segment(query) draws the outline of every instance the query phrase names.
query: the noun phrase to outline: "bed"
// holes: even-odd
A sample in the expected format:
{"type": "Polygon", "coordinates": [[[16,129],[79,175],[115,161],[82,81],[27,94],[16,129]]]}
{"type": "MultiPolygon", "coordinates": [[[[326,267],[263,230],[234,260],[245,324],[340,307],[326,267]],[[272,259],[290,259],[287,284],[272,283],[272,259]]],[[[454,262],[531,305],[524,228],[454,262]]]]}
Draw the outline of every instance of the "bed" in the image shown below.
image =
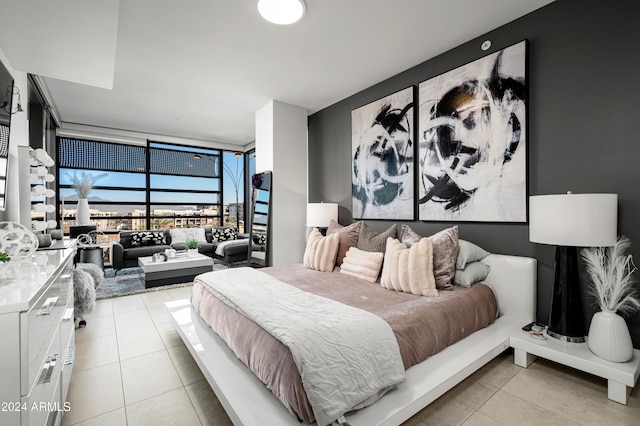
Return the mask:
{"type": "MultiPolygon", "coordinates": [[[[367,408],[347,414],[346,419],[350,425],[396,425],[402,423],[508,347],[510,335],[518,331],[524,323],[532,321],[535,315],[535,294],[536,264],[534,259],[502,255],[490,255],[482,261],[491,266],[491,271],[484,283],[494,291],[499,317],[488,326],[484,325],[453,345],[443,348],[439,345],[433,350],[437,353],[403,358],[406,370],[406,380],[395,389],[367,408]]],[[[237,425],[262,425],[267,418],[271,424],[301,424],[276,397],[238,358],[221,337],[215,334],[188,299],[167,304],[176,328],[232,420],[237,425]]],[[[201,286],[195,285],[194,290],[195,305],[199,304],[203,292],[201,286]]]]}

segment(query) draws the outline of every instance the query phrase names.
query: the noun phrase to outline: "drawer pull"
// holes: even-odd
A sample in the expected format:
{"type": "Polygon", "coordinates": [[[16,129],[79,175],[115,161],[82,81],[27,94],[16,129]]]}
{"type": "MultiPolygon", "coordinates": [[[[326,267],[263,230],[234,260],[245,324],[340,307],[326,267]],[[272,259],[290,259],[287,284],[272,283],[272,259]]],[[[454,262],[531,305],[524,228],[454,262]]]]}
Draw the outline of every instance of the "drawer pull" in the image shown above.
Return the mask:
{"type": "Polygon", "coordinates": [[[44,364],[42,369],[37,383],[40,384],[49,383],[54,369],[57,361],[58,354],[53,354],[55,355],[48,356],[44,364]]]}
{"type": "Polygon", "coordinates": [[[70,365],[72,364],[74,360],[75,350],[75,346],[70,346],[67,351],[63,364],[64,365],[70,365]]]}
{"type": "Polygon", "coordinates": [[[62,318],[62,321],[65,322],[72,321],[74,317],[74,308],[67,308],[62,318]]]}
{"type": "Polygon", "coordinates": [[[47,374],[47,373],[49,370],[49,358],[47,358],[47,360],[44,364],[39,377],[37,384],[43,384],[47,374]]]}
{"type": "Polygon", "coordinates": [[[51,377],[57,361],[58,354],[55,354],[51,356],[51,360],[49,364],[49,370],[46,375],[44,383],[48,383],[51,381],[51,377]]]}
{"type": "Polygon", "coordinates": [[[50,315],[58,301],[59,297],[50,297],[52,298],[47,298],[41,307],[38,312],[38,315],[50,315]]]}

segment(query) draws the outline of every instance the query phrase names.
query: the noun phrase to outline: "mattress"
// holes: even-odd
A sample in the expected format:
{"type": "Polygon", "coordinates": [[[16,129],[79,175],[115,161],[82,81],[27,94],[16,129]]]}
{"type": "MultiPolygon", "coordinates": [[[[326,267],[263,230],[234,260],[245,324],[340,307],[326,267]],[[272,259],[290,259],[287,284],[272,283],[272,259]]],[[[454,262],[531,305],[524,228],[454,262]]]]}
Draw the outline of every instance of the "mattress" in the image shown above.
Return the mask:
{"type": "MultiPolygon", "coordinates": [[[[492,290],[485,285],[477,284],[468,288],[456,286],[451,291],[440,291],[438,297],[423,297],[384,289],[378,284],[365,281],[336,271],[328,273],[311,270],[300,264],[260,269],[265,273],[305,291],[371,312],[383,319],[391,326],[398,343],[405,370],[472,333],[491,324],[496,319],[497,305],[492,290]]],[[[192,293],[192,305],[205,322],[223,339],[235,354],[274,394],[295,417],[308,424],[314,421],[313,411],[308,401],[297,368],[287,347],[256,324],[219,300],[207,290],[202,281],[207,274],[195,278],[192,293]]]]}

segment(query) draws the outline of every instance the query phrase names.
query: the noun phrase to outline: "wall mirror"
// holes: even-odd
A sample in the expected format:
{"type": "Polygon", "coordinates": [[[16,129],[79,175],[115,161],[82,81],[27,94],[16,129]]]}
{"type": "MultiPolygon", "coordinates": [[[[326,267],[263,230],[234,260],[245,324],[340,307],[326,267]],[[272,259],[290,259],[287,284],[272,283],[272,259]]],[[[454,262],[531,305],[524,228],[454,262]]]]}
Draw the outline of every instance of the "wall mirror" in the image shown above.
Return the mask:
{"type": "Polygon", "coordinates": [[[0,61],[0,211],[5,210],[6,206],[6,195],[9,152],[9,139],[11,116],[11,110],[13,103],[13,77],[0,61]]]}
{"type": "Polygon", "coordinates": [[[257,173],[252,176],[251,217],[251,224],[248,259],[251,266],[263,267],[271,265],[269,249],[270,249],[270,224],[271,184],[272,172],[267,172],[257,173]]]}

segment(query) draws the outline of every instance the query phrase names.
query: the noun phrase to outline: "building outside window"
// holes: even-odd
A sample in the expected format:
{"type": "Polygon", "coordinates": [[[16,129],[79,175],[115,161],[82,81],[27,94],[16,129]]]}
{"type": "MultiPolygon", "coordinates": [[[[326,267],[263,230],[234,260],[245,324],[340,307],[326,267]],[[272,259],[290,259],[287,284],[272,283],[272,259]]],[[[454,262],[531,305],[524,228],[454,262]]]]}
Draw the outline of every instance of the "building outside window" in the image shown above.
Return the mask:
{"type": "Polygon", "coordinates": [[[66,138],[58,138],[58,148],[59,216],[64,230],[68,233],[68,227],[75,224],[77,196],[70,182],[74,173],[86,173],[92,176],[104,175],[96,181],[88,197],[92,224],[96,224],[98,230],[121,230],[166,229],[175,227],[233,225],[239,224],[240,232],[244,230],[244,155],[240,153],[148,141],[147,146],[131,145],[66,138]]]}

